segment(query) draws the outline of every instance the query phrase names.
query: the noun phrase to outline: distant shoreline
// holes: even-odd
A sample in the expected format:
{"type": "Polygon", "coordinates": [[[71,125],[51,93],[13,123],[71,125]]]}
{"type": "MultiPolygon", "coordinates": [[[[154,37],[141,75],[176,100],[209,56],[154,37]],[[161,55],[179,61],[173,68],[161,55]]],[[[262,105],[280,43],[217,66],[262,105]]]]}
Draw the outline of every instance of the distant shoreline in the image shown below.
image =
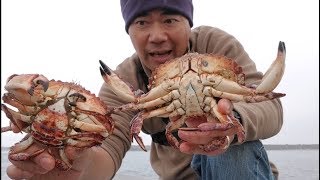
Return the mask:
{"type": "MultiPolygon", "coordinates": [[[[266,144],[264,145],[266,150],[319,150],[319,144],[299,144],[295,145],[287,144],[276,145],[266,144]]],[[[137,145],[132,145],[130,149],[130,151],[144,151],[137,145]]],[[[3,151],[9,150],[10,147],[1,147],[1,150],[5,150],[3,151]]],[[[150,145],[146,145],[146,149],[149,151],[151,146],[150,145]]]]}
{"type": "MultiPolygon", "coordinates": [[[[287,144],[276,145],[266,144],[264,145],[266,150],[318,150],[319,148],[319,144],[299,144],[295,145],[287,144]]],[[[137,145],[132,145],[130,151],[144,151],[137,145]]],[[[146,148],[149,152],[150,149],[150,145],[147,145],[146,148]]]]}

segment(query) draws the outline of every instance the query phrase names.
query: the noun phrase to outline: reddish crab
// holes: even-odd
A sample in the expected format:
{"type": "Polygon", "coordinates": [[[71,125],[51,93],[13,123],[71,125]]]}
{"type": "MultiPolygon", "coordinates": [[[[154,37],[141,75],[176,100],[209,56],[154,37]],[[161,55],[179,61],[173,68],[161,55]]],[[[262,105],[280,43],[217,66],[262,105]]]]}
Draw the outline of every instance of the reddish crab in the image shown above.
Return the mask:
{"type": "MultiPolygon", "coordinates": [[[[131,123],[131,141],[134,137],[142,149],[146,150],[141,138],[138,135],[141,129],[144,120],[153,117],[169,117],[170,121],[166,128],[166,136],[169,143],[178,149],[180,143],[172,134],[172,132],[186,125],[185,122],[191,118],[206,118],[207,122],[200,125],[196,128],[184,127],[184,130],[202,131],[237,129],[238,142],[243,142],[245,135],[242,125],[235,118],[221,114],[217,109],[217,100],[221,98],[225,98],[235,102],[242,101],[250,103],[264,101],[284,96],[285,94],[271,92],[277,86],[281,79],[284,71],[285,52],[285,44],[280,41],[278,49],[278,54],[276,59],[264,76],[260,85],[256,87],[246,87],[244,83],[244,75],[241,68],[233,61],[226,57],[209,54],[190,53],[162,64],[153,72],[150,81],[150,91],[146,94],[135,96],[136,93],[125,83],[102,62],[100,70],[105,81],[117,95],[125,99],[128,103],[118,108],[118,110],[141,110],[134,118],[131,123]]],[[[211,143],[199,146],[206,151],[211,151],[220,148],[224,148],[229,142],[228,137],[214,139],[211,143]]]]}
{"type": "MultiPolygon", "coordinates": [[[[46,150],[45,148],[31,154],[24,153],[25,150],[34,143],[40,143],[40,145],[59,149],[59,156],[61,157],[56,159],[56,166],[62,170],[67,170],[72,167],[72,163],[66,155],[64,150],[68,146],[72,148],[78,148],[83,149],[98,145],[113,131],[114,123],[110,116],[110,112],[105,104],[97,97],[79,85],[72,83],[50,80],[42,75],[36,74],[23,74],[21,75],[13,75],[8,78],[5,88],[8,92],[4,94],[2,98],[4,102],[16,108],[18,111],[12,110],[2,103],[1,108],[12,123],[21,128],[21,131],[26,132],[27,136],[20,142],[11,147],[9,154],[9,158],[16,160],[25,160],[38,154],[46,150]]],[[[10,127],[5,127],[0,130],[3,132],[10,130],[10,127]]]]}

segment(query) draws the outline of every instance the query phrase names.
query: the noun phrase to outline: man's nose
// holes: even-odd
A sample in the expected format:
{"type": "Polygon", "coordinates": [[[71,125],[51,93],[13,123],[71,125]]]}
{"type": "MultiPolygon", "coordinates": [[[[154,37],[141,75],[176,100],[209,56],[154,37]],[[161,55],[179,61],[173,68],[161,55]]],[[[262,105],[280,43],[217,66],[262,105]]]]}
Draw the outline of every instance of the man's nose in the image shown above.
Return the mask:
{"type": "Polygon", "coordinates": [[[168,36],[167,32],[164,28],[159,25],[154,25],[151,29],[149,33],[149,41],[153,43],[158,43],[156,44],[164,42],[168,40],[168,36]]]}

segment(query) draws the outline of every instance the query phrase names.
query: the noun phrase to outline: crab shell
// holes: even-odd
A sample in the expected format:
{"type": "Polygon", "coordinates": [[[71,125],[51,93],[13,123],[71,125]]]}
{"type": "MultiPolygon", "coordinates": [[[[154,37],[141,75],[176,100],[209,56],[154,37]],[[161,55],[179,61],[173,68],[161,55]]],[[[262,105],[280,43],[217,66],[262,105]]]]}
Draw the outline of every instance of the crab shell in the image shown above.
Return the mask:
{"type": "Polygon", "coordinates": [[[197,75],[206,74],[215,74],[220,76],[226,79],[236,82],[241,85],[244,85],[244,75],[242,72],[242,67],[238,66],[236,62],[231,59],[224,56],[212,54],[188,53],[182,57],[168,61],[161,65],[153,71],[150,79],[149,80],[149,90],[159,85],[163,82],[169,79],[172,79],[176,77],[181,77],[189,71],[191,71],[197,75]]]}
{"type": "Polygon", "coordinates": [[[25,160],[42,152],[43,149],[28,155],[23,151],[36,142],[48,147],[52,147],[59,150],[60,158],[56,158],[56,166],[62,170],[67,170],[71,168],[72,163],[67,157],[64,150],[67,146],[83,149],[91,147],[96,145],[100,145],[107,136],[112,133],[114,127],[114,123],[111,117],[108,107],[96,96],[78,84],[52,80],[50,81],[42,75],[36,74],[23,74],[19,75],[13,75],[8,78],[5,88],[7,91],[2,98],[5,104],[2,104],[2,109],[13,124],[14,124],[27,134],[26,138],[12,147],[9,154],[9,158],[16,160],[25,160]],[[13,106],[18,110],[16,111],[6,106],[6,104],[13,106]]]}
{"type": "MultiPolygon", "coordinates": [[[[224,56],[209,54],[190,53],[162,64],[152,72],[149,84],[149,92],[139,96],[134,95],[139,93],[132,92],[129,86],[124,82],[102,62],[100,70],[105,81],[116,94],[129,103],[118,108],[119,111],[128,110],[141,110],[131,122],[131,137],[136,139],[141,148],[145,150],[142,140],[138,135],[142,127],[143,121],[153,117],[168,117],[170,120],[166,128],[166,136],[169,142],[173,147],[178,148],[180,143],[171,133],[176,130],[197,130],[201,131],[222,130],[234,129],[240,143],[245,139],[244,129],[237,119],[232,116],[221,114],[218,110],[217,101],[222,98],[228,99],[232,102],[237,102],[241,101],[249,103],[265,101],[285,96],[285,94],[272,92],[279,83],[284,72],[284,64],[286,51],[284,42],[279,42],[277,57],[263,77],[262,82],[256,87],[249,87],[245,86],[245,76],[242,72],[242,68],[233,60],[224,56]],[[185,127],[185,122],[191,118],[206,119],[208,123],[204,123],[195,128],[185,127]]],[[[228,145],[228,137],[217,139],[206,145],[201,145],[201,148],[206,151],[211,151],[228,145]]]]}

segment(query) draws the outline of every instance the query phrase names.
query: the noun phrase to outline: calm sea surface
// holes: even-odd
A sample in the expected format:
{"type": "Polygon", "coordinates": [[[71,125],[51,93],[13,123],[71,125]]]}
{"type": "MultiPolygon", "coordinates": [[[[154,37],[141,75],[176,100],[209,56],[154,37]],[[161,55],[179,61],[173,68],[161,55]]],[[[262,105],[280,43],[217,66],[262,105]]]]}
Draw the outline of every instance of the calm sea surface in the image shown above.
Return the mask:
{"type": "MultiPolygon", "coordinates": [[[[269,159],[276,164],[279,170],[280,174],[279,180],[319,180],[319,149],[313,149],[311,150],[268,150],[269,159]]],[[[157,179],[157,175],[153,171],[149,163],[149,153],[141,151],[129,151],[126,156],[119,171],[114,179],[122,179],[118,177],[136,177],[139,179],[151,179],[149,180],[157,179]]],[[[5,180],[9,179],[6,174],[6,168],[10,162],[7,160],[8,151],[2,149],[1,154],[1,179],[5,180]]]]}

